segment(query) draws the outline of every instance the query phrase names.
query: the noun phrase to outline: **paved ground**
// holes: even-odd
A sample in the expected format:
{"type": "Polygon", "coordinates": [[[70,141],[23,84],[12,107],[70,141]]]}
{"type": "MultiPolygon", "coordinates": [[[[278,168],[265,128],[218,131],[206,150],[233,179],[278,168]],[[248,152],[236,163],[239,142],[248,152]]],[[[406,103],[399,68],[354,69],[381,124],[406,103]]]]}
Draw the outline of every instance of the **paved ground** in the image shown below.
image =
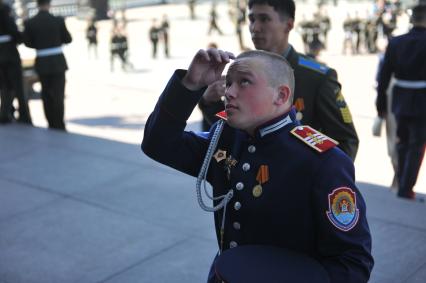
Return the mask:
{"type": "MultiPolygon", "coordinates": [[[[27,127],[15,124],[0,127],[0,283],[91,282],[204,282],[210,262],[216,250],[211,216],[197,207],[194,186],[195,180],[151,161],[140,152],[139,146],[143,133],[143,124],[173,69],[187,67],[191,55],[211,41],[237,53],[237,43],[226,13],[226,8],[222,2],[219,7],[225,36],[206,36],[208,7],[206,3],[197,8],[198,20],[189,21],[186,5],[172,5],[145,7],[128,11],[131,58],[136,70],[129,72],[110,72],[108,53],[108,36],[111,22],[100,22],[100,50],[98,59],[88,59],[84,36],[85,22],[70,17],[67,22],[75,41],[65,49],[69,64],[66,107],[69,134],[46,130],[40,100],[32,100],[30,105],[36,127],[27,127]],[[152,17],[161,17],[165,12],[170,16],[172,37],[171,58],[151,59],[147,33],[152,17]]],[[[349,4],[341,3],[338,8],[330,8],[335,20],[329,42],[330,50],[324,53],[321,59],[337,69],[361,139],[361,145],[356,163],[358,183],[367,201],[368,215],[374,242],[373,251],[376,263],[370,283],[426,282],[426,217],[426,205],[397,199],[387,188],[392,176],[384,139],[371,137],[371,126],[374,115],[374,76],[377,59],[376,55],[340,56],[341,38],[340,24],[347,11],[366,11],[367,3],[349,4]]],[[[425,168],[423,168],[416,188],[417,192],[426,192],[425,168]]],[[[199,129],[199,111],[194,111],[188,128],[199,129]]],[[[300,4],[298,10],[298,15],[312,11],[312,5],[300,4]]],[[[300,50],[300,39],[295,32],[291,40],[300,50]]],[[[31,56],[31,51],[22,49],[23,56],[31,56]]],[[[247,45],[252,46],[246,33],[247,45]]]]}

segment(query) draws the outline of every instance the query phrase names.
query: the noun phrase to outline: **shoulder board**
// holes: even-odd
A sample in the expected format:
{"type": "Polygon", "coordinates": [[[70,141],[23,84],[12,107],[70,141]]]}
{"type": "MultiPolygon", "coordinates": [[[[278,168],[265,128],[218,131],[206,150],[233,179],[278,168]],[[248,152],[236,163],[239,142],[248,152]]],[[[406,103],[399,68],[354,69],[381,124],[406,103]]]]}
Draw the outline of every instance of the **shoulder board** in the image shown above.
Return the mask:
{"type": "Polygon", "coordinates": [[[215,116],[223,120],[227,121],[227,116],[226,111],[222,111],[217,113],[216,112],[215,116]]]}
{"type": "Polygon", "coordinates": [[[298,64],[303,67],[316,71],[320,73],[325,74],[328,72],[329,69],[330,68],[326,66],[309,58],[300,56],[299,59],[298,64]]]}
{"type": "Polygon", "coordinates": [[[297,126],[291,130],[291,133],[300,140],[312,148],[321,153],[326,151],[338,145],[338,142],[331,138],[314,129],[309,126],[297,126]]]}

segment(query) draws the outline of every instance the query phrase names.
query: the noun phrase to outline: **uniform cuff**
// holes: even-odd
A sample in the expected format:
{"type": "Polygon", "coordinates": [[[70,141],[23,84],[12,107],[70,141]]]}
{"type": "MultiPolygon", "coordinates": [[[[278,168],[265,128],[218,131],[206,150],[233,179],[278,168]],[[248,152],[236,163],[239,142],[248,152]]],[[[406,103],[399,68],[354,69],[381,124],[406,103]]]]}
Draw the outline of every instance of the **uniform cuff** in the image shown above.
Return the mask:
{"type": "Polygon", "coordinates": [[[182,121],[186,121],[189,117],[206,89],[206,87],[196,91],[192,91],[183,86],[181,82],[187,71],[185,70],[176,70],[173,75],[166,87],[164,91],[161,103],[163,110],[167,111],[171,115],[177,119],[182,121]]]}

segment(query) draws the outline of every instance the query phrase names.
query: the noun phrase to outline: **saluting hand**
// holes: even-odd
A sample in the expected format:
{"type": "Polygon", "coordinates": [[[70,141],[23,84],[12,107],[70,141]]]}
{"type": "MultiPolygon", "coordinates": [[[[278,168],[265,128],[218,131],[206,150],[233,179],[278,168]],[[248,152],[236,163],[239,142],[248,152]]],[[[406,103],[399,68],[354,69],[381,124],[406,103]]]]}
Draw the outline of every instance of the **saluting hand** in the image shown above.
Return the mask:
{"type": "Polygon", "coordinates": [[[187,88],[191,90],[197,90],[202,88],[220,79],[223,71],[226,65],[230,60],[236,58],[233,54],[229,52],[211,48],[206,50],[199,50],[194,57],[191,63],[185,76],[182,80],[182,84],[187,88]]]}
{"type": "Polygon", "coordinates": [[[220,101],[223,96],[224,98],[225,90],[225,78],[223,75],[220,79],[210,84],[204,93],[202,98],[206,104],[211,104],[220,101]]]}

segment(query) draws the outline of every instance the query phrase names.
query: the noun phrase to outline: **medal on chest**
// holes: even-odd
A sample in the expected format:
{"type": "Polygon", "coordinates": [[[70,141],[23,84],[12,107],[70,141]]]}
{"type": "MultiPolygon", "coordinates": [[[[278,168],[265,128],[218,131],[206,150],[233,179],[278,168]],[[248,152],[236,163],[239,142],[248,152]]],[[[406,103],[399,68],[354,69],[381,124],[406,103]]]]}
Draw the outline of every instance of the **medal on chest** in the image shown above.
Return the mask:
{"type": "Polygon", "coordinates": [[[252,193],[255,198],[259,198],[263,193],[263,189],[262,185],[268,181],[269,179],[269,169],[267,165],[261,165],[258,170],[256,178],[256,181],[259,183],[253,187],[252,192],[252,193]]]}

